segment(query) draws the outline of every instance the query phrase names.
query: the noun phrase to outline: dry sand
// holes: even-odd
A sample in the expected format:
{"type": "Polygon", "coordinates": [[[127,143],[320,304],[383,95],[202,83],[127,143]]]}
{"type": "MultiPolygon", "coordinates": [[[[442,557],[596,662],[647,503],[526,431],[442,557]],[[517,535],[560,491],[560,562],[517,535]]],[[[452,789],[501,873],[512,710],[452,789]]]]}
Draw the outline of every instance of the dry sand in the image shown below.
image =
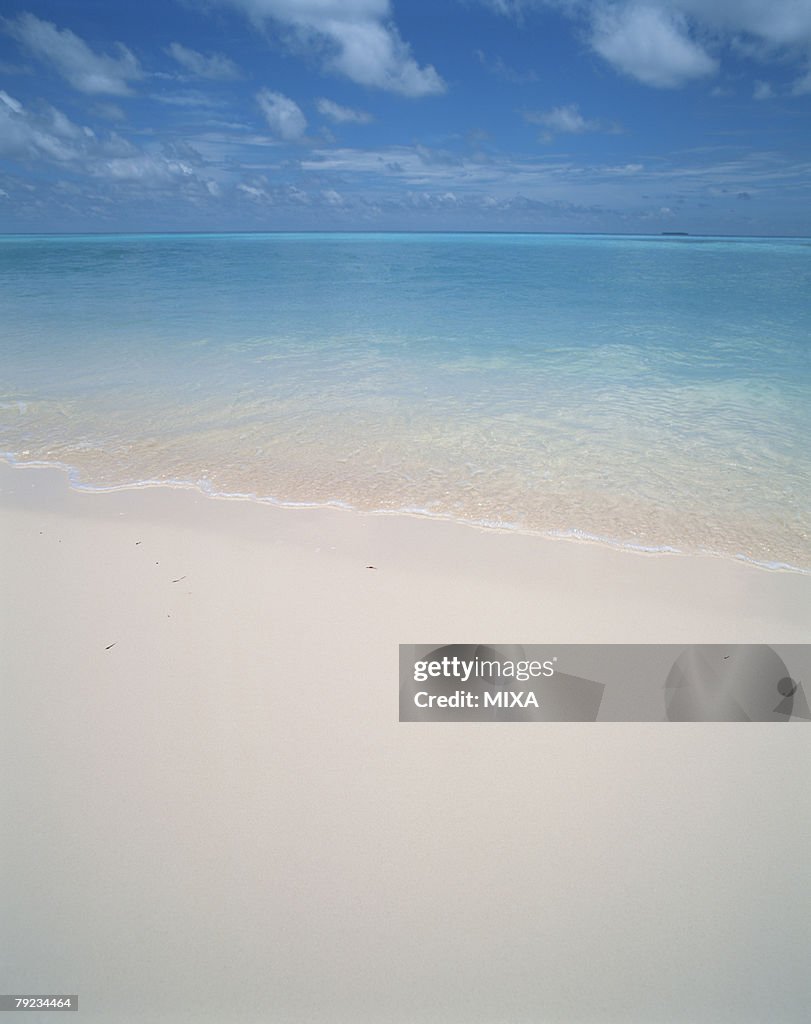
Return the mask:
{"type": "Polygon", "coordinates": [[[85,1022],[166,1021],[451,1024],[506,1022],[805,1021],[811,994],[807,852],[811,826],[809,731],[764,725],[398,725],[398,643],[803,643],[811,641],[811,578],[710,557],[651,556],[404,517],[275,508],[164,488],[104,494],[71,491],[62,472],[0,467],[0,821],[1,990],[80,993],[85,1022]]]}

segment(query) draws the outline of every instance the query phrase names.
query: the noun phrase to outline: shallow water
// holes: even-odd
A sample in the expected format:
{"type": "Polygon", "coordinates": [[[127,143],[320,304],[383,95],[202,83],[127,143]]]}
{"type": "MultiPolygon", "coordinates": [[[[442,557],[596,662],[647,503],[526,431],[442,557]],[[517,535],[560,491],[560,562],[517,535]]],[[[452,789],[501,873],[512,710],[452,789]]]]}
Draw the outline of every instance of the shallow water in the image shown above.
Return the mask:
{"type": "Polygon", "coordinates": [[[186,481],[216,492],[303,503],[337,503],[373,511],[408,510],[501,527],[595,538],[642,548],[716,552],[771,564],[811,568],[811,244],[806,240],[526,235],[360,234],[231,234],[0,237],[0,450],[19,461],[60,462],[74,469],[74,481],[100,488],[148,481],[186,481]]]}

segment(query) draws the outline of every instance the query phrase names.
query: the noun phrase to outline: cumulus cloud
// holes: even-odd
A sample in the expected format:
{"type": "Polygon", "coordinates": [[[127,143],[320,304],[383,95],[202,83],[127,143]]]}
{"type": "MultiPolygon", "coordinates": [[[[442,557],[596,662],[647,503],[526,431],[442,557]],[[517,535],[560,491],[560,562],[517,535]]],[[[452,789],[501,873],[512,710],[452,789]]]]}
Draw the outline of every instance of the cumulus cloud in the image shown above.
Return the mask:
{"type": "Polygon", "coordinates": [[[531,0],[482,0],[483,4],[497,13],[511,17],[520,18],[526,8],[533,6],[531,0]]]}
{"type": "Polygon", "coordinates": [[[154,93],[151,98],[158,102],[166,105],[195,110],[202,110],[215,111],[228,105],[220,97],[193,89],[176,92],[154,93]]]}
{"type": "MultiPolygon", "coordinates": [[[[592,48],[618,70],[648,85],[663,88],[677,87],[714,73],[719,65],[717,55],[725,45],[758,60],[802,61],[806,66],[811,57],[811,4],[806,0],[479,0],[496,13],[519,19],[533,9],[555,9],[581,23],[592,48]]],[[[795,80],[794,94],[811,91],[811,71],[795,80]]]]}
{"type": "Polygon", "coordinates": [[[33,68],[24,65],[20,65],[10,62],[4,60],[0,60],[0,74],[9,75],[29,75],[33,73],[33,68]]]}
{"type": "Polygon", "coordinates": [[[0,155],[15,160],[53,163],[70,166],[74,169],[94,176],[103,175],[105,167],[114,166],[116,161],[129,160],[137,156],[139,152],[132,144],[114,132],[101,139],[90,127],[75,124],[61,111],[49,105],[33,110],[26,107],[17,99],[0,89],[0,155]]]}
{"type": "Polygon", "coordinates": [[[585,119],[580,112],[577,104],[563,105],[544,112],[527,111],[524,115],[525,120],[531,123],[541,125],[549,129],[551,133],[562,134],[582,134],[582,133],[603,130],[600,121],[585,119]]]}
{"type": "Polygon", "coordinates": [[[620,8],[606,8],[598,12],[593,25],[592,44],[597,52],[616,68],[648,85],[663,88],[673,88],[693,79],[705,77],[717,71],[718,63],[698,44],[689,38],[686,20],[681,13],[656,7],[631,5],[620,8]]]}
{"type": "Polygon", "coordinates": [[[322,115],[337,123],[357,123],[362,124],[372,122],[373,116],[367,112],[343,106],[326,98],[319,98],[316,104],[318,112],[322,115]]]}
{"type": "Polygon", "coordinates": [[[190,178],[194,176],[194,169],[188,162],[157,153],[142,153],[129,156],[112,158],[93,165],[89,170],[94,176],[119,181],[128,181],[140,183],[162,183],[175,178],[190,178]]]}
{"type": "Polygon", "coordinates": [[[256,94],[256,99],[270,128],[277,136],[286,141],[296,141],[303,136],[307,126],[307,122],[304,114],[296,102],[280,93],[262,89],[256,94]]]}
{"type": "Polygon", "coordinates": [[[700,24],[729,35],[744,33],[765,45],[777,49],[799,47],[806,51],[811,44],[811,5],[804,0],[702,0],[657,0],[662,6],[680,11],[700,24]]]}
{"type": "Polygon", "coordinates": [[[211,182],[203,175],[198,155],[189,147],[156,145],[142,150],[114,132],[101,138],[91,128],[74,123],[64,113],[53,107],[47,106],[31,110],[5,91],[0,90],[0,157],[23,163],[48,164],[113,185],[129,184],[153,188],[171,183],[194,189],[210,188],[211,182]]]}
{"type": "Polygon", "coordinates": [[[772,85],[768,82],[759,80],[755,82],[753,93],[753,98],[757,100],[764,100],[773,98],[775,94],[772,85]]]}
{"type": "Polygon", "coordinates": [[[490,73],[497,77],[514,84],[524,84],[538,81],[538,74],[532,70],[526,71],[519,71],[509,65],[498,55],[490,57],[480,49],[475,49],[472,54],[482,66],[490,73]]]}
{"type": "Polygon", "coordinates": [[[166,50],[186,71],[197,77],[219,80],[232,80],[240,77],[239,70],[234,62],[224,55],[214,53],[206,55],[174,41],[166,50]]]}
{"type": "Polygon", "coordinates": [[[109,102],[101,101],[94,104],[91,109],[97,116],[109,121],[114,122],[122,123],[126,121],[126,116],[123,110],[115,104],[109,102]]]}
{"type": "Polygon", "coordinates": [[[244,183],[239,183],[236,187],[238,191],[244,194],[250,199],[254,201],[270,201],[271,197],[264,188],[244,183]]]}
{"type": "MultiPolygon", "coordinates": [[[[0,102],[9,110],[16,114],[21,114],[23,110],[22,104],[17,100],[4,91],[0,89],[0,102]]],[[[0,112],[2,112],[2,108],[0,108],[0,112]]]]}
{"type": "Polygon", "coordinates": [[[391,18],[390,0],[218,0],[243,11],[256,26],[263,27],[270,21],[288,31],[297,44],[323,56],[327,69],[339,73],[360,84],[414,97],[444,92],[445,84],[432,65],[422,67],[414,60],[409,46],[401,37],[391,18]]]}
{"type": "Polygon", "coordinates": [[[80,151],[74,141],[86,137],[80,127],[75,125],[59,112],[51,108],[45,116],[36,116],[27,111],[21,102],[0,89],[0,155],[13,159],[54,161],[64,163],[78,158],[80,151]]]}
{"type": "Polygon", "coordinates": [[[53,68],[78,91],[89,94],[129,95],[133,92],[128,83],[144,76],[135,56],[122,44],[117,44],[118,56],[97,54],[78,36],[68,29],[60,29],[54,24],[24,12],[17,19],[5,22],[6,30],[31,54],[53,68]]]}
{"type": "Polygon", "coordinates": [[[795,95],[802,95],[811,93],[811,69],[806,74],[795,81],[792,88],[792,93],[795,95]]]}

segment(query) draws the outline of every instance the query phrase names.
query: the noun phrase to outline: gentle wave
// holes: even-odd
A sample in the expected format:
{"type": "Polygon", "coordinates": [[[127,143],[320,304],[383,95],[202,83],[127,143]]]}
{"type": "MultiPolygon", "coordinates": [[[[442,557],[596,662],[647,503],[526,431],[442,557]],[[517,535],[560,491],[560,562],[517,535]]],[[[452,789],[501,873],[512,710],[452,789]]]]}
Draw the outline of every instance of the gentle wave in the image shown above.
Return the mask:
{"type": "Polygon", "coordinates": [[[811,375],[807,240],[504,235],[289,235],[125,236],[0,239],[0,366],[0,446],[25,461],[61,463],[98,488],[168,483],[286,505],[425,515],[500,529],[610,543],[630,550],[708,552],[772,567],[811,565],[811,375]]]}
{"type": "Polygon", "coordinates": [[[804,567],[782,562],[760,560],[741,553],[732,554],[709,549],[686,550],[669,545],[645,545],[614,537],[595,534],[577,528],[545,530],[531,530],[517,523],[460,517],[411,506],[391,509],[371,509],[359,507],[338,499],[315,502],[291,501],[272,496],[250,493],[217,491],[205,480],[158,479],[134,481],[110,485],[95,484],[82,480],[79,469],[64,463],[38,460],[30,461],[21,460],[11,452],[0,452],[0,459],[16,469],[58,469],[66,474],[69,487],[76,491],[101,494],[157,488],[195,490],[213,499],[243,501],[285,509],[328,509],[373,516],[406,516],[450,523],[486,531],[504,532],[555,540],[594,544],[638,555],[706,556],[741,561],[755,567],[771,571],[786,571],[803,575],[811,575],[811,567],[804,567]]]}

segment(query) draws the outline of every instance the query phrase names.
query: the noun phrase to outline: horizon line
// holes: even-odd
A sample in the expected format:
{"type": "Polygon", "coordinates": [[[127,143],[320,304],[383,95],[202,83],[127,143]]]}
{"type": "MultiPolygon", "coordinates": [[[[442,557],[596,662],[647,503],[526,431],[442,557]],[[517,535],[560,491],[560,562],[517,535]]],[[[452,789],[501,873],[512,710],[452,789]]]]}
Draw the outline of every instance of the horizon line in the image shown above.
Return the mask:
{"type": "Polygon", "coordinates": [[[810,239],[811,235],[761,234],[751,234],[662,230],[657,232],[573,231],[541,230],[455,229],[308,229],[226,229],[162,230],[158,229],[106,231],[80,230],[62,231],[0,231],[0,238],[17,237],[60,237],[83,236],[106,237],[120,235],[151,236],[156,235],[195,236],[209,235],[347,235],[380,235],[389,234],[412,235],[540,235],[589,237],[698,238],[810,239]]]}

